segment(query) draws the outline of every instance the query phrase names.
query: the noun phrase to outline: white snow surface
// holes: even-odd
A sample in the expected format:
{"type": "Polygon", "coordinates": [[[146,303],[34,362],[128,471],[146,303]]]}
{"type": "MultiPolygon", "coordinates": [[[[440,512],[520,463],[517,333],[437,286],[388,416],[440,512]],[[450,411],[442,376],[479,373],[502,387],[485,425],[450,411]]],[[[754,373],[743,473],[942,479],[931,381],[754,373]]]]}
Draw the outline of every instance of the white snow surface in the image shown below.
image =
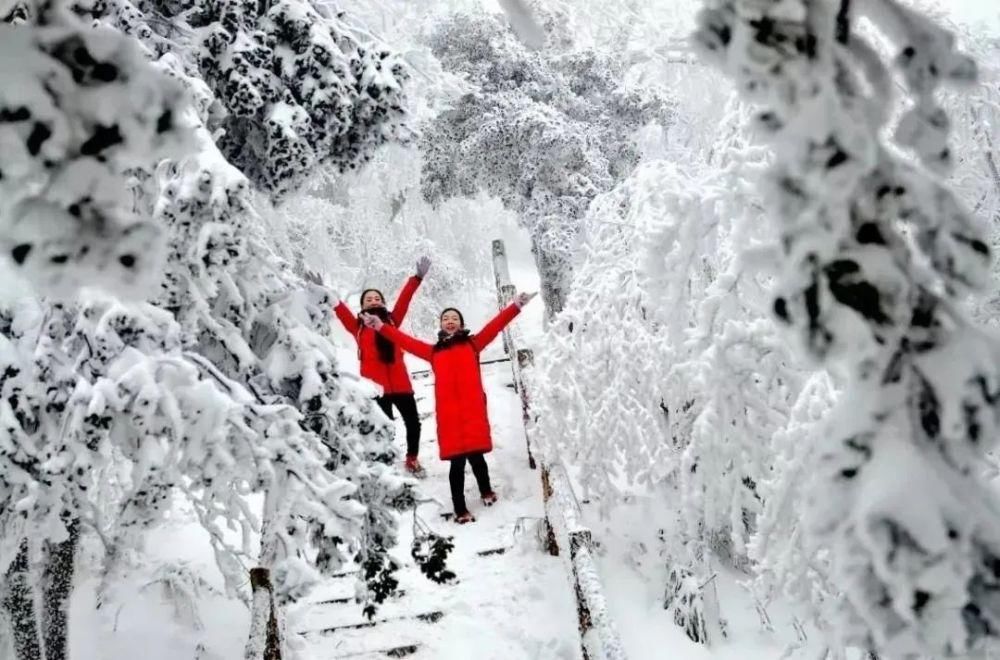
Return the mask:
{"type": "MultiPolygon", "coordinates": [[[[823,658],[824,643],[822,636],[811,628],[804,629],[807,639],[799,641],[793,623],[794,610],[779,602],[765,608],[773,631],[768,631],[763,627],[750,592],[743,585],[751,580],[750,576],[716,565],[715,580],[721,612],[728,634],[728,638],[709,647],[689,641],[682,629],[673,623],[672,613],[662,608],[668,567],[658,554],[657,532],[660,528],[670,535],[672,526],[669,511],[655,498],[635,496],[614,507],[605,518],[600,518],[598,502],[583,503],[584,523],[590,526],[599,545],[597,560],[611,616],[614,620],[629,660],[790,660],[823,658]]],[[[859,652],[848,650],[844,660],[860,660],[859,652]]]]}
{"type": "MultiPolygon", "coordinates": [[[[419,643],[418,652],[408,657],[417,660],[487,660],[544,658],[574,660],[579,657],[576,611],[569,580],[559,559],[542,553],[535,528],[543,513],[538,472],[528,469],[519,401],[507,385],[512,379],[507,363],[483,366],[495,449],[487,458],[492,482],[501,500],[493,508],[484,508],[479,500],[471,472],[466,476],[466,501],[478,521],[461,527],[439,517],[442,512],[452,512],[447,479],[448,464],[437,459],[436,430],[433,417],[424,418],[421,459],[429,475],[423,483],[424,495],[439,501],[419,506],[418,515],[437,532],[454,536],[455,549],[448,562],[459,578],[452,586],[439,586],[428,581],[413,568],[408,549],[411,536],[409,524],[404,527],[396,557],[408,566],[399,574],[404,597],[384,604],[375,619],[398,617],[440,611],[445,614],[436,624],[410,619],[328,636],[311,635],[311,650],[315,660],[331,660],[366,651],[419,643]],[[506,547],[506,553],[482,557],[477,552],[506,547]]],[[[314,630],[363,621],[355,605],[314,606],[300,624],[303,629],[314,630]]],[[[334,580],[311,597],[316,601],[350,596],[354,591],[351,579],[334,580]]],[[[433,410],[432,379],[428,376],[413,380],[421,413],[433,410]]],[[[399,439],[403,438],[403,426],[397,421],[399,439]]]]}

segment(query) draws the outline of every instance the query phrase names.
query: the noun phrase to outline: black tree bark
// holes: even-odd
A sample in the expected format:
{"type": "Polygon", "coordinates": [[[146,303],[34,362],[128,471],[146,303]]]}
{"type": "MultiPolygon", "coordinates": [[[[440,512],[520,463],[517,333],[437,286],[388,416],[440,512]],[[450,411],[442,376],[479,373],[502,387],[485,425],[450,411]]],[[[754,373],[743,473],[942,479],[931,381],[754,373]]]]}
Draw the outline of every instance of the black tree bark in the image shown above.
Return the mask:
{"type": "Polygon", "coordinates": [[[544,249],[535,243],[532,250],[540,277],[541,295],[546,311],[545,318],[546,322],[550,321],[563,310],[567,296],[568,284],[572,275],[570,263],[561,255],[544,249]]]}
{"type": "Polygon", "coordinates": [[[68,660],[68,608],[72,590],[75,565],[75,554],[79,539],[79,526],[77,520],[68,524],[69,538],[61,543],[48,545],[45,560],[41,583],[43,591],[41,618],[41,630],[44,643],[45,660],[68,660]]]}
{"type": "Polygon", "coordinates": [[[39,660],[42,656],[36,611],[29,569],[27,540],[22,540],[18,554],[6,573],[0,600],[8,618],[16,660],[39,660]]]}

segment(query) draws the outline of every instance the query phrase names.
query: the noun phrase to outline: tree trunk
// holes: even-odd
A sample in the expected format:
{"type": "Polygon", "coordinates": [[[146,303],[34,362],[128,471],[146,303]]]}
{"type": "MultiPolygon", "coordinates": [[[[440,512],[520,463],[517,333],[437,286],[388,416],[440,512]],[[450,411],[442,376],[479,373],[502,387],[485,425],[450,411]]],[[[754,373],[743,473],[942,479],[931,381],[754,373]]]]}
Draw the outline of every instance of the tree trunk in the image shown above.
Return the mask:
{"type": "Polygon", "coordinates": [[[34,598],[29,571],[28,552],[28,544],[26,539],[21,542],[18,554],[6,573],[2,593],[2,605],[7,614],[10,627],[12,643],[16,660],[39,660],[42,656],[34,598]]]}
{"type": "Polygon", "coordinates": [[[271,581],[269,569],[258,567],[250,570],[250,579],[253,594],[250,637],[245,650],[245,660],[282,660],[280,633],[280,629],[276,615],[273,588],[271,581]]]}
{"type": "Polygon", "coordinates": [[[540,248],[533,238],[533,245],[532,250],[539,274],[541,286],[541,295],[546,311],[544,319],[546,324],[563,310],[568,293],[571,270],[568,260],[562,255],[540,248]]]}
{"type": "Polygon", "coordinates": [[[280,518],[277,509],[281,505],[280,486],[274,485],[266,492],[262,514],[260,566],[250,570],[250,580],[252,592],[251,619],[250,635],[244,653],[244,660],[282,660],[284,642],[282,638],[283,626],[274,596],[274,590],[270,570],[277,558],[277,540],[275,536],[275,521],[280,518]]]}
{"type": "Polygon", "coordinates": [[[48,544],[41,581],[43,593],[41,608],[41,633],[44,644],[45,660],[65,660],[69,659],[68,642],[68,631],[69,619],[68,612],[70,597],[72,592],[75,567],[75,554],[79,539],[79,522],[74,520],[67,525],[69,537],[63,542],[56,544],[48,544]]]}

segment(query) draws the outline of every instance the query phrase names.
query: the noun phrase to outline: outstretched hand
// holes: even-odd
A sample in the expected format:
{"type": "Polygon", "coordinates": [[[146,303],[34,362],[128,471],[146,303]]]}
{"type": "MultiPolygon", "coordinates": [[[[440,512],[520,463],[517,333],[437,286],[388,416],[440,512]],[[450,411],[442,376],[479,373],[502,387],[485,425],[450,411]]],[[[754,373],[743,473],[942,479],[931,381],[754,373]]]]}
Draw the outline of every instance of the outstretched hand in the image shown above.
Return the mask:
{"type": "Polygon", "coordinates": [[[426,256],[422,256],[417,262],[416,267],[416,273],[417,277],[423,279],[426,275],[430,268],[431,264],[431,260],[426,256]]]}
{"type": "Polygon", "coordinates": [[[360,316],[365,326],[374,330],[377,332],[381,330],[384,324],[380,318],[374,315],[362,312],[360,316]]]}
{"type": "Polygon", "coordinates": [[[338,303],[341,299],[339,294],[326,286],[322,276],[317,272],[309,270],[305,270],[303,275],[304,279],[308,282],[325,290],[331,297],[334,304],[338,303]]]}
{"type": "Polygon", "coordinates": [[[536,296],[537,292],[530,293],[522,292],[516,295],[514,299],[514,303],[518,308],[522,308],[536,296]]]}

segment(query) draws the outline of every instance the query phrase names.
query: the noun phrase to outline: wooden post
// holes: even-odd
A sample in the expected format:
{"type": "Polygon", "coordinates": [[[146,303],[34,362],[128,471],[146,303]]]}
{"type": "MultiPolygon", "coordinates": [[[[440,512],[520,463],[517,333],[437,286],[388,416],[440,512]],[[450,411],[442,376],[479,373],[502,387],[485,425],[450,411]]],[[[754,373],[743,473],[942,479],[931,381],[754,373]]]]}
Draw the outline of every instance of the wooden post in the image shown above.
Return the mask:
{"type": "Polygon", "coordinates": [[[536,469],[537,465],[533,453],[531,438],[530,424],[533,420],[531,414],[529,395],[523,381],[523,373],[525,369],[533,366],[533,351],[530,349],[517,349],[516,356],[517,369],[515,373],[517,388],[516,388],[520,395],[522,407],[522,417],[525,429],[526,444],[529,464],[530,469],[536,469]]]}
{"type": "MultiPolygon", "coordinates": [[[[516,289],[511,281],[505,246],[503,240],[497,239],[492,242],[493,264],[498,303],[498,308],[502,309],[512,302],[516,293],[516,289]]],[[[520,391],[519,369],[515,359],[516,348],[512,328],[508,325],[501,333],[505,354],[511,358],[512,375],[514,388],[516,392],[520,391]]]]}
{"type": "MultiPolygon", "coordinates": [[[[508,262],[504,242],[499,239],[495,239],[492,243],[493,266],[498,303],[498,307],[502,309],[510,299],[505,300],[504,291],[504,287],[511,285],[508,262]]],[[[506,327],[502,333],[502,337],[505,354],[511,357],[513,357],[510,335],[506,327]]]]}
{"type": "MultiPolygon", "coordinates": [[[[504,242],[498,238],[492,241],[492,247],[493,261],[495,280],[498,296],[501,289],[504,285],[511,284],[508,262],[504,242]]],[[[502,300],[498,299],[498,303],[502,304],[502,300]]]]}
{"type": "Polygon", "coordinates": [[[543,464],[541,471],[541,478],[543,493],[543,506],[545,514],[543,520],[545,528],[545,543],[546,551],[552,556],[559,556],[559,550],[558,542],[549,516],[550,502],[553,492],[549,470],[547,466],[543,464]]]}
{"type": "Polygon", "coordinates": [[[591,539],[589,530],[579,530],[569,532],[569,537],[571,569],[574,576],[574,587],[576,595],[578,619],[578,628],[581,640],[583,660],[591,660],[589,651],[586,641],[588,634],[593,627],[593,618],[585,595],[582,586],[582,579],[579,573],[577,558],[582,550],[589,550],[591,539]]]}
{"type": "MultiPolygon", "coordinates": [[[[505,343],[505,349],[511,358],[511,362],[512,374],[515,392],[520,393],[523,385],[520,375],[520,367],[517,359],[515,359],[515,354],[519,352],[514,337],[514,333],[509,324],[503,331],[503,335],[505,343]]],[[[501,287],[500,292],[500,309],[504,308],[512,302],[516,294],[516,289],[513,284],[506,284],[501,287]]]]}

